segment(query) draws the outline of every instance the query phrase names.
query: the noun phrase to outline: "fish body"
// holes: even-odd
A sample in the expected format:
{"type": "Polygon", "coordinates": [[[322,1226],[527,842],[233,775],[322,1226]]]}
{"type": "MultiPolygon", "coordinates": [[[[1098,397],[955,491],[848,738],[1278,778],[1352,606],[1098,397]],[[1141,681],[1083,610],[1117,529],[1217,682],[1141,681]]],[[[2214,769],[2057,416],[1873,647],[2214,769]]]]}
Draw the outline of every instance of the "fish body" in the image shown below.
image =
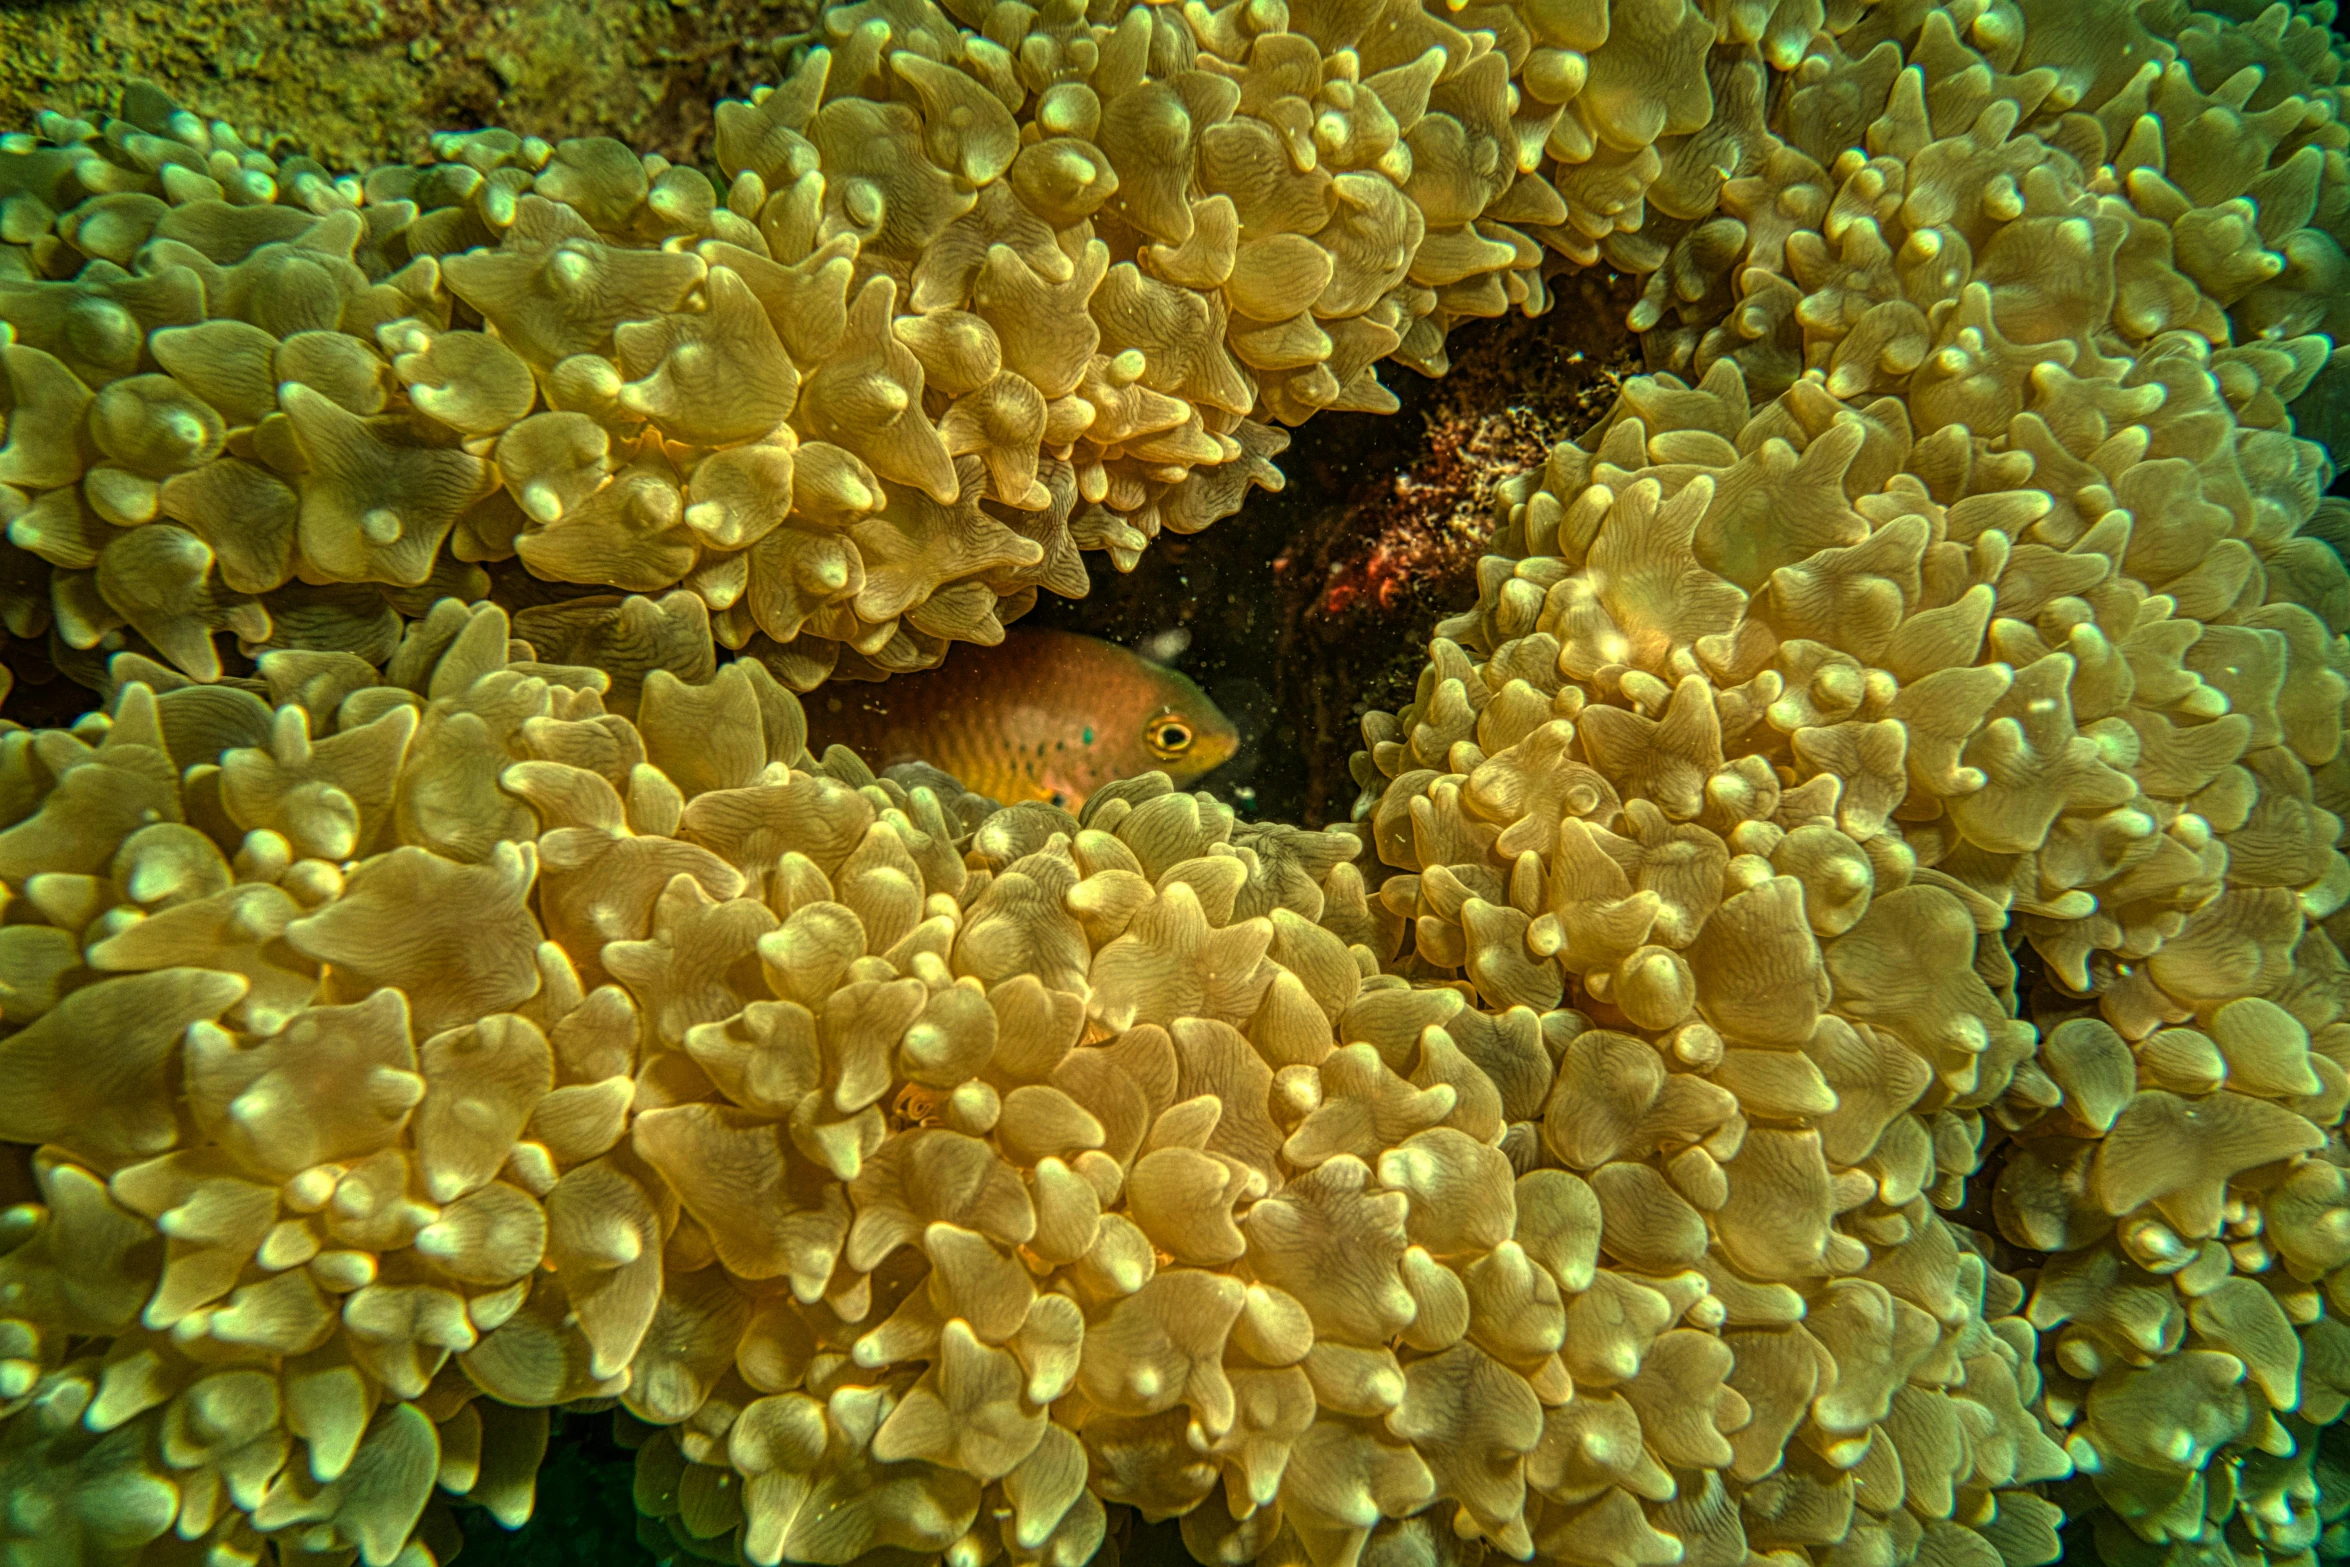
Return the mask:
{"type": "Polygon", "coordinates": [[[998,646],[958,645],[939,669],[874,684],[834,682],[805,699],[814,747],[846,744],[875,769],[920,760],[954,773],[966,786],[1007,804],[1028,800],[1052,801],[1071,809],[1111,780],[1157,770],[1186,785],[1232,756],[1240,741],[1234,725],[1189,678],[1111,643],[1071,632],[1014,628],[998,646]]]}

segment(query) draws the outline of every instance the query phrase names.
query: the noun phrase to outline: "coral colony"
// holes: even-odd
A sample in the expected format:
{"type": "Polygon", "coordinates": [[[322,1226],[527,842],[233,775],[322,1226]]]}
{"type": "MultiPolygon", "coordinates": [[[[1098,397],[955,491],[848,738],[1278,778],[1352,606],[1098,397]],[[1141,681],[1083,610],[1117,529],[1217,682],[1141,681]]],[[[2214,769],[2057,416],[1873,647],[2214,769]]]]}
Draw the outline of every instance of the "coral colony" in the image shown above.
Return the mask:
{"type": "Polygon", "coordinates": [[[2350,93],[2329,7],[2102,0],[1522,0],[1518,3],[868,0],[831,10],[780,86],[718,111],[718,179],[604,142],[449,135],[435,164],[337,176],[134,90],[119,117],[0,140],[0,500],[8,635],[104,701],[66,728],[0,734],[0,1554],[9,1563],[431,1567],[455,1546],[457,1508],[525,1519],[552,1408],[592,1400],[643,1424],[636,1493],[665,1549],[718,1560],[1079,1567],[1131,1508],[1217,1567],[1459,1567],[1503,1556],[1587,1567],[2034,1567],[2073,1519],[2110,1564],[2290,1564],[2350,1552],[2337,1418],[2350,1406],[2350,965],[2343,962],[2350,515],[2289,411],[2350,327],[2350,93]],[[796,690],[929,666],[1111,560],[1232,513],[1311,412],[1391,407],[1380,365],[1439,371],[1453,325],[1547,303],[1551,276],[1596,266],[1643,275],[1644,374],[1598,425],[1501,489],[1476,603],[1439,628],[1414,702],[1367,720],[1352,825],[1256,826],[1153,775],[1098,790],[1078,817],[810,755],[796,690]]]}

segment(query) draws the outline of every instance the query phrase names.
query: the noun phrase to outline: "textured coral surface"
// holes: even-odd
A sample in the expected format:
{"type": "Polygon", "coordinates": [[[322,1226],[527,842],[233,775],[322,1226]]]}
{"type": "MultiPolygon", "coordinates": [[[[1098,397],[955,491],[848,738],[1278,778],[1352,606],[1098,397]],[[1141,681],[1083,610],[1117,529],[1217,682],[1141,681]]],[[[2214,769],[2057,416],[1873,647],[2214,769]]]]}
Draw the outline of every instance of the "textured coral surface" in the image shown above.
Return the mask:
{"type": "Polygon", "coordinates": [[[783,86],[717,110],[720,180],[604,142],[448,137],[438,164],[347,175],[261,153],[152,94],[0,144],[0,482],[9,634],[104,700],[68,727],[0,731],[0,1543],[11,1563],[437,1563],[471,1508],[524,1520],[554,1408],[622,1410],[646,1533],[665,1553],[725,1561],[1077,1567],[1138,1515],[1215,1567],[1467,1567],[1492,1555],[1595,1567],[2040,1567],[2071,1537],[2113,1563],[2297,1563],[2349,1554],[2350,1146],[2349,804],[2350,513],[2292,413],[2350,329],[2350,132],[2331,12],[2052,0],[1546,0],[1424,11],[1413,0],[1125,7],[874,0],[829,11],[783,86]],[[1387,407],[1383,360],[1436,370],[1457,321],[1546,304],[1562,271],[1633,273],[1647,364],[1599,421],[1500,489],[1472,604],[1440,626],[1409,704],[1365,720],[1354,821],[1322,832],[1249,822],[1154,775],[1097,790],[1079,816],[808,748],[796,687],[923,667],[1112,561],[1232,512],[1308,413],[1387,407]]]}

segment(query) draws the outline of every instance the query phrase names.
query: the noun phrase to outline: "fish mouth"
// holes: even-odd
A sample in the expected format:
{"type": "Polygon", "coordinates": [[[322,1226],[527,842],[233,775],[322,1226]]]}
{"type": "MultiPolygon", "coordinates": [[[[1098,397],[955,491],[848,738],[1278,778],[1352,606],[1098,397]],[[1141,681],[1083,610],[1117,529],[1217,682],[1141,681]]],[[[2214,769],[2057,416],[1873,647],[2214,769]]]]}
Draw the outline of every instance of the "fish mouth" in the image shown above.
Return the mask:
{"type": "MultiPolygon", "coordinates": [[[[1232,731],[1202,735],[1189,754],[1178,764],[1165,764],[1162,768],[1178,786],[1188,787],[1208,781],[1212,775],[1231,770],[1236,760],[1241,758],[1245,749],[1240,736],[1232,731]]],[[[1236,777],[1245,775],[1246,767],[1236,777]]]]}

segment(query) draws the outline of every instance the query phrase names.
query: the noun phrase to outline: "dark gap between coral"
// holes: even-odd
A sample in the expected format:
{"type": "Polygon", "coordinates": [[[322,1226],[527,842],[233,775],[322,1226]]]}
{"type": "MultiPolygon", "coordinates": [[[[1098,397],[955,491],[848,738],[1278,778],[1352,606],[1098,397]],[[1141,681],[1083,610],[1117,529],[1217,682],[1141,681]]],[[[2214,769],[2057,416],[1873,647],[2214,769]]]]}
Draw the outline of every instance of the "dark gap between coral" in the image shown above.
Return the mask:
{"type": "Polygon", "coordinates": [[[1240,513],[1195,536],[1161,535],[1131,574],[1117,575],[1102,556],[1088,557],[1093,592],[1081,601],[1043,597],[1024,623],[1079,631],[1131,646],[1173,629],[1190,635],[1178,664],[1254,734],[1247,749],[1202,783],[1248,815],[1316,827],[1347,820],[1357,790],[1347,770],[1365,712],[1408,703],[1437,622],[1475,603],[1475,565],[1491,535],[1493,484],[1542,460],[1549,447],[1595,421],[1612,402],[1617,378],[1638,371],[1638,344],[1624,325],[1639,281],[1570,272],[1552,280],[1560,295],[1547,315],[1477,323],[1453,334],[1454,367],[1440,380],[1385,366],[1382,375],[1404,405],[1398,414],[1322,414],[1300,429],[1278,462],[1288,481],[1281,493],[1252,492],[1240,513]]]}

